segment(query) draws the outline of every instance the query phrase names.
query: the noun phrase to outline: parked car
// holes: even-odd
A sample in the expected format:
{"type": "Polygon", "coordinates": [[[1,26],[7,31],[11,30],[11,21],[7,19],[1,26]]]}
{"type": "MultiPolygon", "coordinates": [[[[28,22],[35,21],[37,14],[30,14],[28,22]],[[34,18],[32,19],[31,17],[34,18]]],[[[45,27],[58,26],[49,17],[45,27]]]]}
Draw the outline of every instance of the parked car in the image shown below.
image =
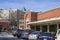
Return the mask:
{"type": "Polygon", "coordinates": [[[17,38],[16,37],[12,38],[7,37],[7,38],[2,37],[2,39],[0,36],[0,40],[21,40],[17,38]]]}
{"type": "Polygon", "coordinates": [[[13,35],[8,33],[9,32],[1,32],[0,34],[0,38],[3,38],[1,37],[5,38],[9,37],[7,38],[13,38],[14,36],[13,35]]]}
{"type": "Polygon", "coordinates": [[[23,38],[26,39],[24,38],[28,39],[29,34],[34,31],[30,30],[27,29],[27,30],[22,31],[21,39],[22,38],[23,38]]]}
{"type": "Polygon", "coordinates": [[[18,29],[16,34],[18,38],[21,38],[22,32],[25,30],[21,29],[18,29]]]}
{"type": "Polygon", "coordinates": [[[60,29],[58,29],[56,35],[56,40],[60,40],[60,29]]]}
{"type": "Polygon", "coordinates": [[[16,36],[16,35],[18,29],[17,28],[13,28],[12,31],[14,36],[16,36]]]}
{"type": "Polygon", "coordinates": [[[19,38],[21,35],[22,31],[23,31],[25,30],[21,29],[14,28],[13,31],[13,35],[19,38]]]}
{"type": "Polygon", "coordinates": [[[31,33],[28,38],[30,40],[38,40],[38,38],[41,33],[40,31],[35,31],[31,33]]]}
{"type": "Polygon", "coordinates": [[[39,36],[39,40],[54,40],[54,38],[51,33],[47,33],[49,32],[45,33],[41,33],[39,36]]]}
{"type": "Polygon", "coordinates": [[[19,39],[16,37],[15,37],[11,34],[7,32],[0,32],[0,40],[21,40],[19,39]]]}

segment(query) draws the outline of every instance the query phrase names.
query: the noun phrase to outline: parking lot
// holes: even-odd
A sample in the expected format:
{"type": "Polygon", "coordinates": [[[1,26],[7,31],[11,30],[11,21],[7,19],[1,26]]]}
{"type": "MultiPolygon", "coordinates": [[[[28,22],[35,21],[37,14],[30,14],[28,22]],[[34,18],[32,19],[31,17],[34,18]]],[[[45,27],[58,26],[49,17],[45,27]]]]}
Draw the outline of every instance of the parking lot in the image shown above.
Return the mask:
{"type": "Polygon", "coordinates": [[[14,37],[16,37],[20,40],[55,40],[55,37],[52,33],[48,32],[43,32],[30,30],[26,29],[28,30],[24,30],[18,29],[19,30],[14,32],[13,30],[14,34],[13,32],[14,37]]]}
{"type": "Polygon", "coordinates": [[[12,29],[11,28],[12,32],[8,32],[8,30],[3,31],[5,32],[0,32],[0,40],[55,40],[55,35],[54,35],[50,32],[43,32],[37,31],[26,29],[27,30],[22,29],[18,29],[14,28],[16,29],[12,29]]]}

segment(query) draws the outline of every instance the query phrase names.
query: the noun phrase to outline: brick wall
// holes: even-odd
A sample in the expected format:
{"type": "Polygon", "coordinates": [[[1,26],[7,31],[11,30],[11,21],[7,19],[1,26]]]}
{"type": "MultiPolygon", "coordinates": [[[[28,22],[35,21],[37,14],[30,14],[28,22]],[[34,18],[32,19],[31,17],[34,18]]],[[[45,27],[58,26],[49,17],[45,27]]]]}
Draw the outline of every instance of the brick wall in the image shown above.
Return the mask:
{"type": "Polygon", "coordinates": [[[31,20],[31,12],[30,11],[26,11],[25,15],[24,16],[24,29],[26,29],[26,20],[28,17],[30,22],[31,20]]]}
{"type": "Polygon", "coordinates": [[[36,21],[37,19],[37,12],[26,11],[25,15],[24,16],[24,28],[26,28],[26,19],[29,19],[29,22],[36,21]]]}
{"type": "Polygon", "coordinates": [[[38,13],[37,18],[37,20],[41,20],[46,19],[58,17],[60,16],[60,8],[58,8],[44,12],[40,13],[38,13]]]}
{"type": "Polygon", "coordinates": [[[31,23],[33,21],[37,21],[37,12],[31,12],[31,23]]]}
{"type": "Polygon", "coordinates": [[[8,23],[6,22],[0,22],[0,25],[5,28],[8,28],[8,23]]]}

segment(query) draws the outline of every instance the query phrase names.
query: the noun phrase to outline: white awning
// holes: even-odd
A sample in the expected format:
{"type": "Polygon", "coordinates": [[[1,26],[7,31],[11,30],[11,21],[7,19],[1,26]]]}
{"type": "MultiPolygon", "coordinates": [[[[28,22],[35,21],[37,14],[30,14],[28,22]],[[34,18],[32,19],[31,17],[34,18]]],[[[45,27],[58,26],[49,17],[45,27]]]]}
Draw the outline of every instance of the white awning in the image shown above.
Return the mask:
{"type": "Polygon", "coordinates": [[[43,20],[32,22],[26,23],[28,24],[32,24],[41,23],[46,22],[55,21],[59,21],[60,19],[60,17],[56,17],[56,18],[45,19],[43,20]]]}

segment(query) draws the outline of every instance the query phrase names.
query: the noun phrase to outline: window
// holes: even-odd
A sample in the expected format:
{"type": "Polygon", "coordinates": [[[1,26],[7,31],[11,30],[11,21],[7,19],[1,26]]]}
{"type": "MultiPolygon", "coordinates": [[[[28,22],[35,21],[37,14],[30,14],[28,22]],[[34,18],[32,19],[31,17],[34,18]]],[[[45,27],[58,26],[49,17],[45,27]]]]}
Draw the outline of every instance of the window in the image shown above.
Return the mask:
{"type": "Polygon", "coordinates": [[[29,19],[27,17],[26,22],[27,23],[29,23],[29,19]]]}
{"type": "Polygon", "coordinates": [[[56,27],[58,26],[54,25],[49,25],[49,31],[51,32],[55,32],[56,31],[56,27]]]}
{"type": "Polygon", "coordinates": [[[29,23],[29,21],[26,22],[29,23]]]}
{"type": "Polygon", "coordinates": [[[36,31],[40,31],[40,26],[38,24],[36,27],[36,31]]]}
{"type": "Polygon", "coordinates": [[[59,25],[59,30],[60,28],[60,23],[59,25]]]}
{"type": "Polygon", "coordinates": [[[42,26],[42,32],[47,32],[47,25],[43,25],[45,26],[42,26]]]}
{"type": "Polygon", "coordinates": [[[35,30],[35,26],[31,25],[30,24],[31,28],[30,26],[31,30],[35,30]]]}

